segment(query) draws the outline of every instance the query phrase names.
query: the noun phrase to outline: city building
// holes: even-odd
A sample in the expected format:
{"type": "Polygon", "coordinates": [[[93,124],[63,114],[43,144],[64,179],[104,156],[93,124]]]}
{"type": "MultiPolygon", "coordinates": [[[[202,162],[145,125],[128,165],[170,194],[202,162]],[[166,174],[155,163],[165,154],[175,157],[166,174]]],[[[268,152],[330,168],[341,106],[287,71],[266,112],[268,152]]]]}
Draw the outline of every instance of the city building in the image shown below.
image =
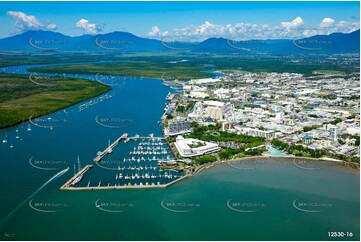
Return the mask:
{"type": "Polygon", "coordinates": [[[210,142],[200,141],[202,140],[184,138],[183,136],[179,135],[176,139],[175,145],[179,153],[182,157],[190,157],[199,156],[220,151],[221,149],[218,144],[210,142]]]}
{"type": "Polygon", "coordinates": [[[168,122],[168,128],[165,129],[165,135],[168,136],[173,136],[183,134],[187,134],[192,132],[192,130],[190,126],[190,122],[183,119],[173,119],[168,122]]]}
{"type": "Polygon", "coordinates": [[[331,140],[335,142],[337,141],[337,126],[333,125],[329,125],[331,124],[327,125],[327,130],[329,131],[329,135],[330,139],[331,140]]]}
{"type": "Polygon", "coordinates": [[[254,128],[242,128],[242,133],[251,136],[258,137],[262,137],[267,139],[271,139],[275,138],[275,132],[271,130],[262,130],[254,128]]]}
{"type": "Polygon", "coordinates": [[[210,118],[216,121],[222,121],[234,115],[234,106],[233,104],[228,102],[226,103],[218,101],[205,101],[201,102],[197,102],[194,107],[192,112],[188,114],[188,120],[197,121],[202,121],[207,118],[210,118]]]}
{"type": "Polygon", "coordinates": [[[302,142],[307,145],[311,144],[313,141],[313,136],[311,136],[306,133],[302,138],[302,142]]]}

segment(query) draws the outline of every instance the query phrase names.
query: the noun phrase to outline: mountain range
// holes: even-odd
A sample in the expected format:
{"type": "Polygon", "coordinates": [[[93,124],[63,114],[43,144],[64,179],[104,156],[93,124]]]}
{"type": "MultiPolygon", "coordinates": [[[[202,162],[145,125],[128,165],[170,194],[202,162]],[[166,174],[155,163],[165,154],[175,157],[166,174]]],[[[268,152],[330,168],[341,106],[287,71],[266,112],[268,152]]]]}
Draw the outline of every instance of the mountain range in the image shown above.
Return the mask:
{"type": "Polygon", "coordinates": [[[308,38],[296,39],[264,40],[255,40],[237,41],[224,38],[210,38],[198,43],[180,42],[164,39],[159,40],[139,37],[127,32],[114,32],[105,34],[91,35],[84,35],[73,37],[50,31],[36,31],[32,30],[10,37],[0,39],[0,51],[62,51],[87,52],[91,51],[108,52],[127,52],[131,53],[140,52],[184,52],[207,53],[228,53],[251,54],[255,53],[264,54],[282,55],[299,54],[333,54],[356,53],[360,53],[360,29],[350,33],[333,33],[329,35],[316,35],[308,38]]]}

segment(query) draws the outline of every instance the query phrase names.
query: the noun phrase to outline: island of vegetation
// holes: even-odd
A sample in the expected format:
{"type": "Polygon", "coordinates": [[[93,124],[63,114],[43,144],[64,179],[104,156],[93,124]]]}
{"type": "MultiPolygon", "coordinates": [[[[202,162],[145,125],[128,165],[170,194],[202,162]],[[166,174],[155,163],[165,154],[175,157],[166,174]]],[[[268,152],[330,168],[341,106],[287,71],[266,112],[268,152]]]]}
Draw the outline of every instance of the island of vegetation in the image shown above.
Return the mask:
{"type": "Polygon", "coordinates": [[[0,128],[3,128],[15,125],[28,120],[31,117],[37,117],[52,113],[107,92],[111,89],[111,87],[100,83],[81,79],[68,78],[62,77],[51,77],[44,79],[46,77],[35,77],[29,78],[29,75],[21,75],[0,73],[0,128]]]}

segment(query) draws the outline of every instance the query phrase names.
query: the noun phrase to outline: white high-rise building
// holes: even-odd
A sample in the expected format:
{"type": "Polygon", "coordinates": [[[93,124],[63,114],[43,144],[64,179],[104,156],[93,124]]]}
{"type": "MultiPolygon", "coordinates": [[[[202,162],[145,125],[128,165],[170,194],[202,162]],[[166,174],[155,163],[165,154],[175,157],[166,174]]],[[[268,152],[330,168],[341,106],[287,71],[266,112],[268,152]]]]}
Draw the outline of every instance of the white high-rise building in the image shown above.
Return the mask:
{"type": "Polygon", "coordinates": [[[338,136],[337,132],[338,134],[337,126],[332,125],[328,125],[328,129],[330,136],[329,135],[330,139],[331,140],[335,142],[337,141],[337,134],[338,136]]]}
{"type": "Polygon", "coordinates": [[[229,117],[233,117],[234,115],[234,105],[231,103],[227,103],[216,101],[206,101],[202,102],[197,102],[194,107],[192,113],[188,114],[188,120],[190,120],[199,121],[203,119],[210,118],[216,121],[221,121],[225,120],[229,117]]]}
{"type": "Polygon", "coordinates": [[[278,112],[277,114],[276,112],[275,119],[275,120],[277,124],[283,124],[284,117],[284,113],[282,112],[278,112]]]}

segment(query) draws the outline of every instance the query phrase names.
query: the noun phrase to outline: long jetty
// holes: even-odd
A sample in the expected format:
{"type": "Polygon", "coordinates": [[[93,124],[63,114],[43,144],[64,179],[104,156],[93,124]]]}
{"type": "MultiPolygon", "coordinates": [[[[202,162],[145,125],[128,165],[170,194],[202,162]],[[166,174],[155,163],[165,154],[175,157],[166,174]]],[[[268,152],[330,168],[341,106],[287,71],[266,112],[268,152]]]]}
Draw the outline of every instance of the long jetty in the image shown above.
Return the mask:
{"type": "Polygon", "coordinates": [[[129,136],[127,135],[129,134],[125,133],[117,139],[111,144],[103,151],[97,154],[97,155],[94,159],[93,161],[95,162],[99,162],[106,154],[111,153],[112,149],[123,139],[125,139],[129,136]]]}
{"type": "Polygon", "coordinates": [[[93,160],[94,162],[98,162],[106,155],[112,152],[112,150],[115,146],[119,144],[120,141],[125,140],[126,142],[132,140],[137,140],[141,139],[143,140],[148,139],[163,140],[166,138],[162,137],[154,137],[151,133],[150,135],[146,137],[137,135],[133,137],[128,137],[130,136],[126,133],[123,134],[118,138],[104,150],[103,151],[98,153],[97,155],[93,160]]]}
{"type": "Polygon", "coordinates": [[[92,165],[87,165],[84,167],[77,173],[64,184],[64,185],[59,188],[62,190],[73,190],[70,188],[74,188],[75,187],[70,187],[71,184],[77,177],[82,176],[91,168],[94,166],[92,165]]]}
{"type": "Polygon", "coordinates": [[[129,189],[147,189],[166,188],[191,176],[193,176],[191,174],[187,174],[187,175],[181,177],[177,179],[165,184],[155,185],[115,185],[95,186],[77,187],[69,186],[73,179],[70,180],[59,189],[63,190],[71,190],[75,191],[80,190],[110,190],[129,189]]]}

